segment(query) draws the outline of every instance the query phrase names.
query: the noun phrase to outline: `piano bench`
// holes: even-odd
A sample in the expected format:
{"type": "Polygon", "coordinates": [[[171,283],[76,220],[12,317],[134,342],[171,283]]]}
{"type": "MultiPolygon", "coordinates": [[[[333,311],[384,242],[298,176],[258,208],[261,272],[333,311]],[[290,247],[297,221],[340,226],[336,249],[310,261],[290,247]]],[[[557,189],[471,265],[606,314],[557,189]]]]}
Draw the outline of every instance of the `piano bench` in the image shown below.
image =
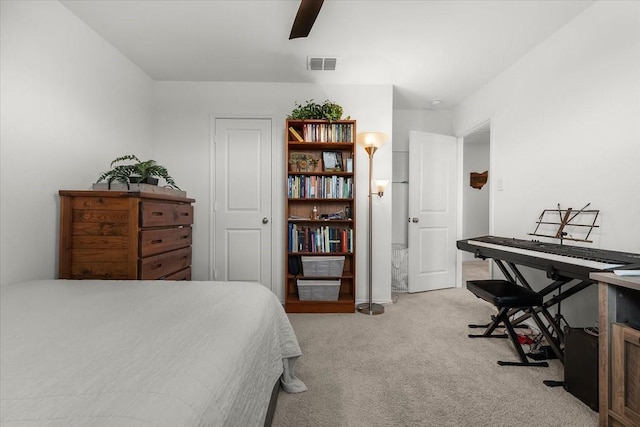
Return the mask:
{"type": "MultiPolygon", "coordinates": [[[[485,332],[480,335],[469,334],[469,338],[510,338],[520,358],[520,362],[497,361],[500,366],[535,366],[548,367],[548,362],[530,362],[523,350],[508,314],[510,310],[514,308],[528,310],[537,324],[539,319],[532,307],[541,306],[543,301],[542,296],[531,290],[512,282],[505,280],[473,280],[467,282],[467,289],[479,298],[491,303],[499,310],[498,314],[486,328],[485,332]],[[508,334],[493,334],[494,331],[503,322],[508,334]]],[[[469,325],[469,327],[480,327],[477,325],[469,325]]]]}
{"type": "Polygon", "coordinates": [[[491,303],[499,309],[506,307],[509,308],[527,308],[542,305],[542,296],[535,292],[517,284],[506,280],[473,280],[467,282],[467,289],[480,298],[491,303]]]}

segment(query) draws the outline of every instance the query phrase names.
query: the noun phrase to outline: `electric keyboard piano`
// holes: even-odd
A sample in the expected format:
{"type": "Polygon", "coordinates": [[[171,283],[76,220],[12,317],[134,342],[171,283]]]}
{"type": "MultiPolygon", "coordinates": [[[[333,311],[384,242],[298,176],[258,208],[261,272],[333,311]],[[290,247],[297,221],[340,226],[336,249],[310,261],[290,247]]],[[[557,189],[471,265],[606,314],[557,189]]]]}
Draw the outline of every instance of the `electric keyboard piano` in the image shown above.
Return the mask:
{"type": "MultiPolygon", "coordinates": [[[[565,321],[560,312],[560,302],[596,282],[588,277],[591,272],[606,271],[640,264],[640,254],[622,252],[517,239],[492,236],[481,236],[457,241],[458,249],[472,253],[478,258],[485,259],[492,258],[507,280],[518,283],[527,288],[533,290],[517,266],[524,266],[545,271],[547,276],[552,282],[537,292],[545,298],[542,306],[535,308],[536,312],[542,313],[560,342],[564,343],[564,334],[560,322],[565,321]],[[549,315],[548,308],[558,304],[556,317],[549,315]]],[[[526,313],[511,322],[516,324],[528,319],[531,315],[526,313]]],[[[557,354],[561,354],[559,346],[551,344],[557,354]]],[[[515,314],[518,310],[510,314],[515,314]]]]}
{"type": "Polygon", "coordinates": [[[590,281],[588,273],[607,270],[629,265],[640,264],[640,254],[620,252],[583,247],[563,245],[543,242],[492,236],[484,236],[458,241],[456,246],[462,250],[473,253],[478,258],[491,258],[546,271],[548,276],[561,276],[590,281]]]}

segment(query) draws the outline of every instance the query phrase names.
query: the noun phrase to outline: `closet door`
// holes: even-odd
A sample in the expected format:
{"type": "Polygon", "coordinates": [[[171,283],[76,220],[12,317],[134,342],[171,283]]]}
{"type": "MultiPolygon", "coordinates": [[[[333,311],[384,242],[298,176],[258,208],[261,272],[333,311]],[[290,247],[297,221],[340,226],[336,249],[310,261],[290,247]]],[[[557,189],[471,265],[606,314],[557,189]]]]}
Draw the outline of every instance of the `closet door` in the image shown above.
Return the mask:
{"type": "Polygon", "coordinates": [[[268,119],[215,119],[215,147],[214,178],[215,182],[214,207],[214,279],[219,280],[259,282],[271,290],[272,274],[272,165],[272,121],[268,119]]]}

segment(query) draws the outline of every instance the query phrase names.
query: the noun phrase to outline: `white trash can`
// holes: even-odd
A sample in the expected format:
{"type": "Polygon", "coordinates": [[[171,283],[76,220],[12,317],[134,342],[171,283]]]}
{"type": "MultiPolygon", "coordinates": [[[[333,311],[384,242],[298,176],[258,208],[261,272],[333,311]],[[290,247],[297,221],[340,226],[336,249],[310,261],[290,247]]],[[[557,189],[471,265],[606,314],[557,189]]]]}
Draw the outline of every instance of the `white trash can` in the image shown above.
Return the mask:
{"type": "Polygon", "coordinates": [[[408,292],[408,248],[403,244],[392,244],[392,292],[408,292]]]}

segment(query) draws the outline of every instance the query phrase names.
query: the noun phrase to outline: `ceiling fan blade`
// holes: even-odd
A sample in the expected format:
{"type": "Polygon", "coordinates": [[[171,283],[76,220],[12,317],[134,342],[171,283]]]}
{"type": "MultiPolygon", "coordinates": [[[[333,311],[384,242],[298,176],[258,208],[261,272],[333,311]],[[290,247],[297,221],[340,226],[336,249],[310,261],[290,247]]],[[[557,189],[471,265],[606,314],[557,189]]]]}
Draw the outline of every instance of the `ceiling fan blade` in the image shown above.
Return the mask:
{"type": "Polygon", "coordinates": [[[308,36],[312,27],[321,8],[324,0],[301,0],[301,2],[292,27],[289,39],[304,37],[308,36]]]}

